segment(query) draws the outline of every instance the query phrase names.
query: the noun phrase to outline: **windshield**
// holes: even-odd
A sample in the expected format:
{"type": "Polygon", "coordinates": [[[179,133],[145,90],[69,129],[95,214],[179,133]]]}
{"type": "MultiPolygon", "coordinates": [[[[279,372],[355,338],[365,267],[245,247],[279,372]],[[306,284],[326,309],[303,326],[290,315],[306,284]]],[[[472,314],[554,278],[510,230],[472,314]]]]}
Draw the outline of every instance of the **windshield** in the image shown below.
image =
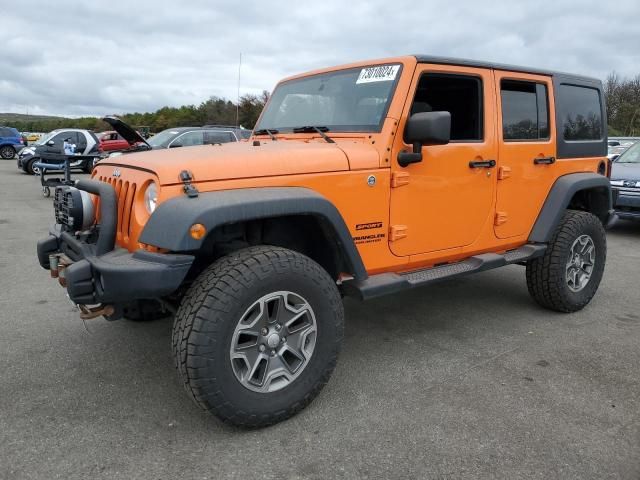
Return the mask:
{"type": "Polygon", "coordinates": [[[312,126],[323,127],[332,132],[361,132],[380,131],[400,73],[401,65],[393,64],[351,69],[310,76],[281,83],[275,90],[255,130],[290,131],[297,127],[312,126]]]}
{"type": "Polygon", "coordinates": [[[615,160],[618,163],[640,163],[640,141],[630,147],[615,160]]]}
{"type": "Polygon", "coordinates": [[[35,145],[42,145],[44,144],[54,136],[54,135],[58,133],[58,130],[55,130],[51,132],[42,136],[36,141],[31,144],[35,145]]]}
{"type": "Polygon", "coordinates": [[[164,147],[174,138],[182,132],[174,129],[169,129],[160,132],[147,140],[147,142],[150,146],[155,148],[160,147],[164,147]]]}

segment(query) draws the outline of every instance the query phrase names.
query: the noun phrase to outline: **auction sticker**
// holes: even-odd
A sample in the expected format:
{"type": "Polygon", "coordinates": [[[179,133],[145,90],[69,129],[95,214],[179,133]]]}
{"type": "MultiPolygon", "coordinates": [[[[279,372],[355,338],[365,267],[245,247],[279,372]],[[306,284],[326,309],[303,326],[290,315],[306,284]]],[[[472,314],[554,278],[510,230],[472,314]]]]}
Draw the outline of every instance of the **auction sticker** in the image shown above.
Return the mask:
{"type": "Polygon", "coordinates": [[[360,73],[356,83],[357,84],[390,81],[394,81],[400,68],[400,65],[381,65],[379,66],[363,68],[360,73]]]}

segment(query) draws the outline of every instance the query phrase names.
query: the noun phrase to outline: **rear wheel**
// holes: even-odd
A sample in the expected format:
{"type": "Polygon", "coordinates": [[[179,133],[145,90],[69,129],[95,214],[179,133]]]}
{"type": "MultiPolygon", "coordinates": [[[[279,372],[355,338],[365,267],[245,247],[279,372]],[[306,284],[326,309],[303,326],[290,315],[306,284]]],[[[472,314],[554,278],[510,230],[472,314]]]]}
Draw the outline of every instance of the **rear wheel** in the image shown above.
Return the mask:
{"type": "Polygon", "coordinates": [[[562,312],[573,312],[584,308],[595,295],[603,275],[606,259],[606,235],[603,225],[597,217],[588,212],[568,210],[553,236],[544,256],[528,262],[526,272],[528,289],[533,298],[543,307],[562,312]]]}
{"type": "Polygon", "coordinates": [[[0,156],[4,159],[11,159],[15,157],[16,152],[14,148],[8,145],[7,145],[0,147],[0,156]]]}
{"type": "Polygon", "coordinates": [[[178,373],[188,392],[198,405],[228,423],[246,427],[262,427],[281,421],[295,414],[311,402],[328,380],[336,364],[343,336],[344,316],[340,295],[333,279],[315,262],[302,254],[278,247],[260,246],[241,250],[219,260],[205,270],[197,279],[186,294],[176,315],[173,333],[173,347],[178,373]]]}

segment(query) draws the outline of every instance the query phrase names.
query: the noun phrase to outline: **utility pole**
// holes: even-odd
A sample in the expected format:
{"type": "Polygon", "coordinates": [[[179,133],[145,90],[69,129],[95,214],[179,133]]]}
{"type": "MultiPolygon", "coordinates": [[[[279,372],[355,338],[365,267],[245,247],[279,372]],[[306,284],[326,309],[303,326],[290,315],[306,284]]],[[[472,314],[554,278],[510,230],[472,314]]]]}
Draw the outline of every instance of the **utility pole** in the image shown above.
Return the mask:
{"type": "Polygon", "coordinates": [[[240,51],[239,58],[238,74],[237,93],[236,114],[236,127],[239,127],[239,110],[240,92],[241,70],[242,58],[242,54],[240,51]]]}

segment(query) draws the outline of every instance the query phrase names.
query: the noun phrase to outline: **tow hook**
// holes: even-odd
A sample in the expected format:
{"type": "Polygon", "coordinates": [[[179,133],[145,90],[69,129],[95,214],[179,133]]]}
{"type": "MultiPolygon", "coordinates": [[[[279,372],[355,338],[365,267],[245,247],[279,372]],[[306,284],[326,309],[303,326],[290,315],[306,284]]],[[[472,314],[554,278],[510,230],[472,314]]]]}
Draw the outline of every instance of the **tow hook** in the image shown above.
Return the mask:
{"type": "Polygon", "coordinates": [[[101,316],[109,316],[114,314],[115,308],[111,305],[98,305],[94,307],[90,307],[86,305],[78,304],[78,308],[80,311],[80,318],[84,320],[91,319],[101,316]]]}
{"type": "Polygon", "coordinates": [[[49,255],[50,273],[52,278],[57,278],[61,286],[66,287],[66,283],[65,268],[73,263],[72,259],[61,253],[49,255]]]}

